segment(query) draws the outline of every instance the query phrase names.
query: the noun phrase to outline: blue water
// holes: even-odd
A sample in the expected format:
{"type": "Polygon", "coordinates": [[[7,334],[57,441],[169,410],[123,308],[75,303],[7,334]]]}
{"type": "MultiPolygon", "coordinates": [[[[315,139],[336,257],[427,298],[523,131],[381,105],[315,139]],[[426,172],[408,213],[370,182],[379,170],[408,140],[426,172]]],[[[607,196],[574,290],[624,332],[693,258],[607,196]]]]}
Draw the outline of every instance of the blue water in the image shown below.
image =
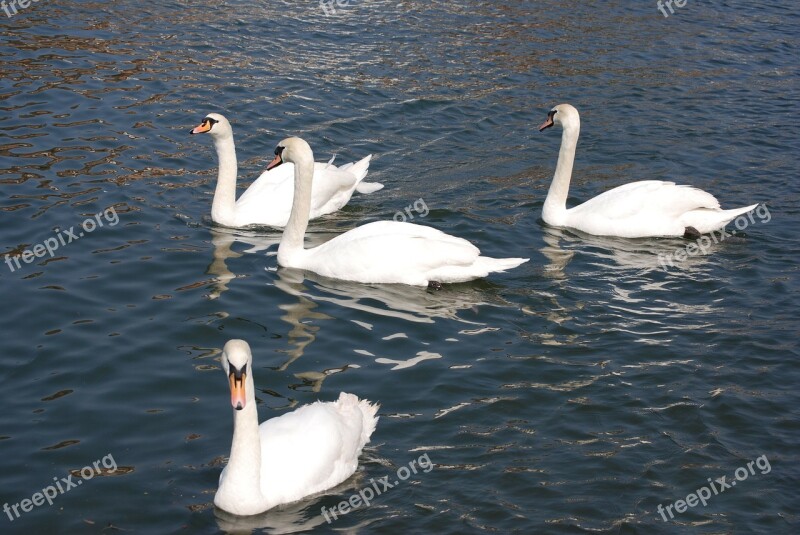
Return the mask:
{"type": "Polygon", "coordinates": [[[799,216],[798,16],[793,3],[690,0],[665,19],[654,2],[587,2],[359,1],[322,8],[319,2],[96,2],[40,0],[9,18],[0,11],[0,211],[0,251],[12,256],[61,236],[57,250],[11,269],[0,263],[3,299],[0,434],[0,505],[16,506],[20,516],[0,511],[1,533],[217,533],[221,532],[494,533],[796,533],[800,524],[798,314],[799,216]],[[217,170],[210,139],[187,134],[209,111],[223,112],[233,124],[240,166],[240,190],[262,171],[278,140],[292,134],[308,139],[320,161],[335,153],[341,163],[374,154],[368,178],[387,187],[311,225],[308,241],[315,244],[356,225],[406,212],[419,222],[468,239],[488,255],[531,257],[520,269],[438,291],[342,283],[276,267],[277,231],[216,229],[208,218],[217,170]],[[213,508],[213,494],[229,451],[232,425],[227,384],[216,358],[230,338],[246,338],[253,348],[261,419],[346,391],[381,403],[380,422],[355,477],[328,493],[248,519],[231,518],[213,508]],[[556,161],[561,133],[535,131],[553,104],[575,104],[583,120],[569,205],[629,181],[654,178],[692,184],[714,193],[725,207],[765,203],[734,235],[666,269],[658,259],[687,248],[684,239],[622,240],[580,235],[544,226],[540,213],[556,161]],[[328,524],[322,514],[385,476],[399,484],[328,524]],[[730,487],[679,513],[675,505],[724,475],[730,487]],[[39,506],[21,504],[60,479],[81,482],[39,506]],[[69,242],[88,217],[98,226],[69,242]],[[428,458],[433,468],[402,476],[428,458]],[[412,208],[421,199],[428,215],[412,208]]]}

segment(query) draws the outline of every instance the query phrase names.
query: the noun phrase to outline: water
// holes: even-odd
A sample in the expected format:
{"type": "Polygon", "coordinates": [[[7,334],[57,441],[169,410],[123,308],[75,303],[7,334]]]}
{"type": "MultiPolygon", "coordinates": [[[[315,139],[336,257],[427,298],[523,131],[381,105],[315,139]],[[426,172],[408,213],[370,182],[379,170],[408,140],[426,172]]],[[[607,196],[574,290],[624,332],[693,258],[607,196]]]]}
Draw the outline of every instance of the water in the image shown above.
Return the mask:
{"type": "Polygon", "coordinates": [[[0,504],[16,504],[95,461],[101,472],[14,520],[0,513],[1,533],[214,533],[267,527],[269,532],[450,533],[795,533],[798,525],[798,232],[798,17],[794,8],[777,2],[689,2],[665,19],[653,2],[480,2],[352,1],[328,16],[317,2],[88,2],[43,0],[2,21],[0,104],[2,251],[18,254],[96,216],[104,225],[15,270],[0,268],[5,309],[0,426],[0,504]],[[469,239],[491,256],[529,256],[532,261],[511,272],[431,293],[419,289],[357,285],[275,268],[278,232],[217,230],[208,220],[217,167],[209,138],[187,134],[210,111],[223,111],[234,125],[242,185],[262,171],[277,141],[292,133],[310,140],[319,161],[336,152],[341,162],[375,154],[368,177],[388,186],[311,225],[312,244],[366,221],[389,219],[421,199],[431,212],[414,220],[469,239]],[[215,512],[211,501],[230,445],[231,419],[226,382],[215,359],[228,338],[245,338],[253,347],[261,419],[345,390],[381,403],[381,420],[355,477],[339,488],[255,519],[237,520],[215,512]],[[769,209],[735,236],[665,270],[658,259],[687,246],[683,240],[620,240],[578,235],[545,227],[539,217],[558,151],[560,133],[535,131],[552,105],[570,101],[583,115],[570,205],[628,181],[650,178],[687,182],[713,192],[727,208],[762,201],[769,209]],[[328,525],[321,513],[386,475],[392,478],[426,454],[433,465],[328,525]],[[747,479],[664,522],[659,511],[725,475],[729,483],[743,466],[747,479]]]}

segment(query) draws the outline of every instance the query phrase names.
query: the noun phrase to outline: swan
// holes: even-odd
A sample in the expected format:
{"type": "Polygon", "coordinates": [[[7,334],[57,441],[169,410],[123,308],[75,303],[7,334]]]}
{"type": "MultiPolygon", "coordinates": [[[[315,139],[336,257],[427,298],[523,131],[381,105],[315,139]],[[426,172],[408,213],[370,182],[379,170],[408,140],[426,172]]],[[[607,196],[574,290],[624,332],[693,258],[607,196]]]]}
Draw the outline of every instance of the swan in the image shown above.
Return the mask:
{"type": "Polygon", "coordinates": [[[311,199],[311,188],[314,158],[312,150],[306,141],[292,136],[280,142],[275,151],[275,157],[266,169],[272,169],[286,162],[294,163],[294,196],[290,219],[284,230],[278,250],[277,259],[280,266],[306,270],[331,278],[366,283],[393,283],[440,288],[441,283],[463,282],[486,276],[489,272],[502,271],[516,267],[529,259],[517,258],[498,259],[481,256],[479,249],[464,239],[451,236],[433,228],[404,222],[388,221],[373,222],[353,229],[311,249],[304,249],[304,236],[308,224],[311,199]]]}
{"type": "MultiPolygon", "coordinates": [[[[288,221],[291,207],[294,176],[291,167],[276,171],[264,171],[240,197],[236,199],[237,162],[231,124],[223,115],[211,112],[189,133],[194,134],[208,133],[213,140],[219,163],[218,179],[212,205],[211,217],[214,222],[227,227],[242,227],[250,225],[266,225],[276,227],[284,227],[288,221]]],[[[383,184],[363,182],[371,160],[371,155],[357,162],[337,167],[332,164],[333,159],[326,164],[316,162],[314,170],[314,182],[310,218],[314,219],[341,209],[350,199],[354,191],[361,193],[372,193],[383,188],[383,184]]]]}
{"type": "Polygon", "coordinates": [[[758,204],[736,209],[722,210],[718,201],[712,194],[691,186],[656,180],[637,181],[613,188],[571,209],[566,209],[566,203],[580,128],[580,118],[577,109],[568,104],[560,104],[551,109],[545,122],[539,127],[539,132],[558,124],[563,129],[561,146],[554,176],[543,207],[542,218],[550,226],[571,228],[595,235],[631,238],[648,237],[672,237],[681,236],[693,239],[722,228],[736,217],[755,209],[758,204]]]}
{"type": "Polygon", "coordinates": [[[214,498],[214,505],[226,512],[242,516],[259,514],[277,505],[289,503],[336,486],[352,475],[357,468],[359,455],[376,427],[378,405],[359,399],[353,394],[341,393],[336,402],[316,402],[259,424],[253,377],[253,361],[250,347],[246,341],[234,339],[227,342],[222,350],[221,363],[229,382],[234,421],[233,436],[229,461],[220,476],[219,486],[214,498]]]}

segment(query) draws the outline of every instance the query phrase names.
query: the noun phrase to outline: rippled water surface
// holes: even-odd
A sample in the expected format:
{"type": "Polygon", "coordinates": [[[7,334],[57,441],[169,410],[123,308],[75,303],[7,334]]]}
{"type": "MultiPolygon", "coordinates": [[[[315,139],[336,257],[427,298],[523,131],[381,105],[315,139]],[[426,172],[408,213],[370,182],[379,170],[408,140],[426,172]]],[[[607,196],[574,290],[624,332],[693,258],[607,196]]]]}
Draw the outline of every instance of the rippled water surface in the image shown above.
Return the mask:
{"type": "Polygon", "coordinates": [[[0,504],[17,505],[62,478],[81,482],[45,504],[0,513],[1,533],[179,533],[335,531],[357,533],[796,533],[800,524],[798,317],[799,201],[798,39],[800,20],[793,2],[689,1],[666,19],[652,2],[351,1],[321,5],[316,1],[104,2],[42,0],[2,20],[0,47],[0,251],[12,257],[61,236],[65,244],[18,267],[5,255],[0,270],[3,299],[0,435],[0,504]],[[421,199],[430,213],[409,212],[416,221],[471,240],[488,255],[531,257],[520,269],[434,292],[413,288],[343,283],[276,267],[277,231],[217,229],[209,216],[217,169],[210,138],[187,134],[209,111],[224,112],[235,128],[241,189],[262,171],[276,143],[288,135],[303,135],[319,159],[351,161],[372,153],[369,179],[387,184],[379,193],[355,196],[345,210],[312,223],[307,240],[315,244],[365,221],[391,219],[421,199]],[[230,446],[232,423],[227,384],[217,361],[222,345],[233,337],[252,344],[261,419],[346,391],[381,403],[380,422],[355,477],[337,489],[247,520],[216,512],[211,501],[230,446]],[[582,125],[570,205],[631,180],[665,178],[711,190],[726,207],[766,203],[735,235],[665,270],[659,259],[688,245],[684,240],[621,240],[581,235],[544,226],[540,215],[560,144],[558,131],[536,132],[551,106],[569,101],[582,112],[582,125]],[[433,465],[329,524],[320,512],[427,454],[433,465]],[[659,511],[723,476],[737,484],[665,522],[659,511]],[[98,461],[100,475],[81,481],[80,470],[98,461]],[[97,227],[76,237],[87,217],[97,227]]]}

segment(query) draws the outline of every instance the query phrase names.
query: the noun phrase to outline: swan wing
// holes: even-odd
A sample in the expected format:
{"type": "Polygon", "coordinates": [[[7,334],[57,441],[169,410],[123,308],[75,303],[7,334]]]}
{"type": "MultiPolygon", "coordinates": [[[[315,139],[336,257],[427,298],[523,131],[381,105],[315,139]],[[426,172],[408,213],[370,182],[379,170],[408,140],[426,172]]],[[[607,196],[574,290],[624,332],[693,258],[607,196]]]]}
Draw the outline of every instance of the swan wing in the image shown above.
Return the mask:
{"type": "Polygon", "coordinates": [[[261,443],[261,482],[262,492],[269,502],[287,503],[332,487],[342,482],[355,472],[363,446],[368,442],[377,422],[377,406],[350,394],[343,393],[337,402],[317,402],[260,424],[259,431],[261,443]]]}
{"type": "Polygon", "coordinates": [[[568,217],[566,225],[594,234],[630,237],[664,235],[682,235],[685,227],[683,220],[684,215],[694,210],[720,210],[720,204],[713,195],[697,188],[668,182],[651,180],[630,183],[609,190],[567,211],[568,217]]]}
{"type": "Polygon", "coordinates": [[[344,171],[334,166],[321,170],[315,170],[312,188],[312,198],[310,218],[313,219],[339,210],[348,203],[358,183],[358,177],[348,170],[344,171]]]}
{"type": "MultiPolygon", "coordinates": [[[[285,226],[289,219],[294,188],[294,164],[285,164],[264,172],[258,177],[236,201],[236,218],[237,226],[256,225],[267,225],[279,227],[285,226]]],[[[315,164],[315,174],[317,168],[326,164],[315,164]]]]}
{"type": "MultiPolygon", "coordinates": [[[[289,162],[262,173],[236,201],[236,211],[237,223],[241,225],[254,224],[264,224],[276,226],[285,226],[290,215],[294,191],[294,164],[289,162]]],[[[366,172],[369,160],[369,156],[364,164],[363,176],[357,175],[354,170],[358,171],[354,164],[338,167],[329,162],[325,163],[315,162],[312,192],[310,219],[314,219],[341,209],[350,199],[366,172]]]]}
{"type": "Polygon", "coordinates": [[[662,214],[669,217],[677,217],[691,210],[700,208],[713,209],[720,209],[719,203],[713,195],[695,187],[668,182],[651,180],[630,183],[609,190],[572,209],[576,213],[589,213],[600,214],[611,219],[623,219],[635,216],[643,212],[651,214],[662,214]]]}
{"type": "Polygon", "coordinates": [[[336,237],[314,249],[308,250],[308,268],[322,275],[340,279],[377,283],[400,283],[416,285],[428,285],[428,274],[447,266],[467,267],[475,263],[480,254],[479,249],[465,239],[452,236],[431,227],[402,222],[380,221],[361,226],[336,237]]]}
{"type": "MultiPolygon", "coordinates": [[[[270,202],[284,201],[288,200],[290,205],[292,200],[294,180],[294,164],[287,163],[263,172],[247,189],[237,200],[237,209],[240,204],[245,205],[253,202],[263,201],[270,202]],[[287,191],[289,195],[288,199],[285,197],[287,191]],[[284,197],[275,199],[281,195],[284,197]]],[[[314,173],[315,179],[319,173],[331,169],[335,170],[337,167],[326,163],[315,162],[315,169],[314,173]]]]}

